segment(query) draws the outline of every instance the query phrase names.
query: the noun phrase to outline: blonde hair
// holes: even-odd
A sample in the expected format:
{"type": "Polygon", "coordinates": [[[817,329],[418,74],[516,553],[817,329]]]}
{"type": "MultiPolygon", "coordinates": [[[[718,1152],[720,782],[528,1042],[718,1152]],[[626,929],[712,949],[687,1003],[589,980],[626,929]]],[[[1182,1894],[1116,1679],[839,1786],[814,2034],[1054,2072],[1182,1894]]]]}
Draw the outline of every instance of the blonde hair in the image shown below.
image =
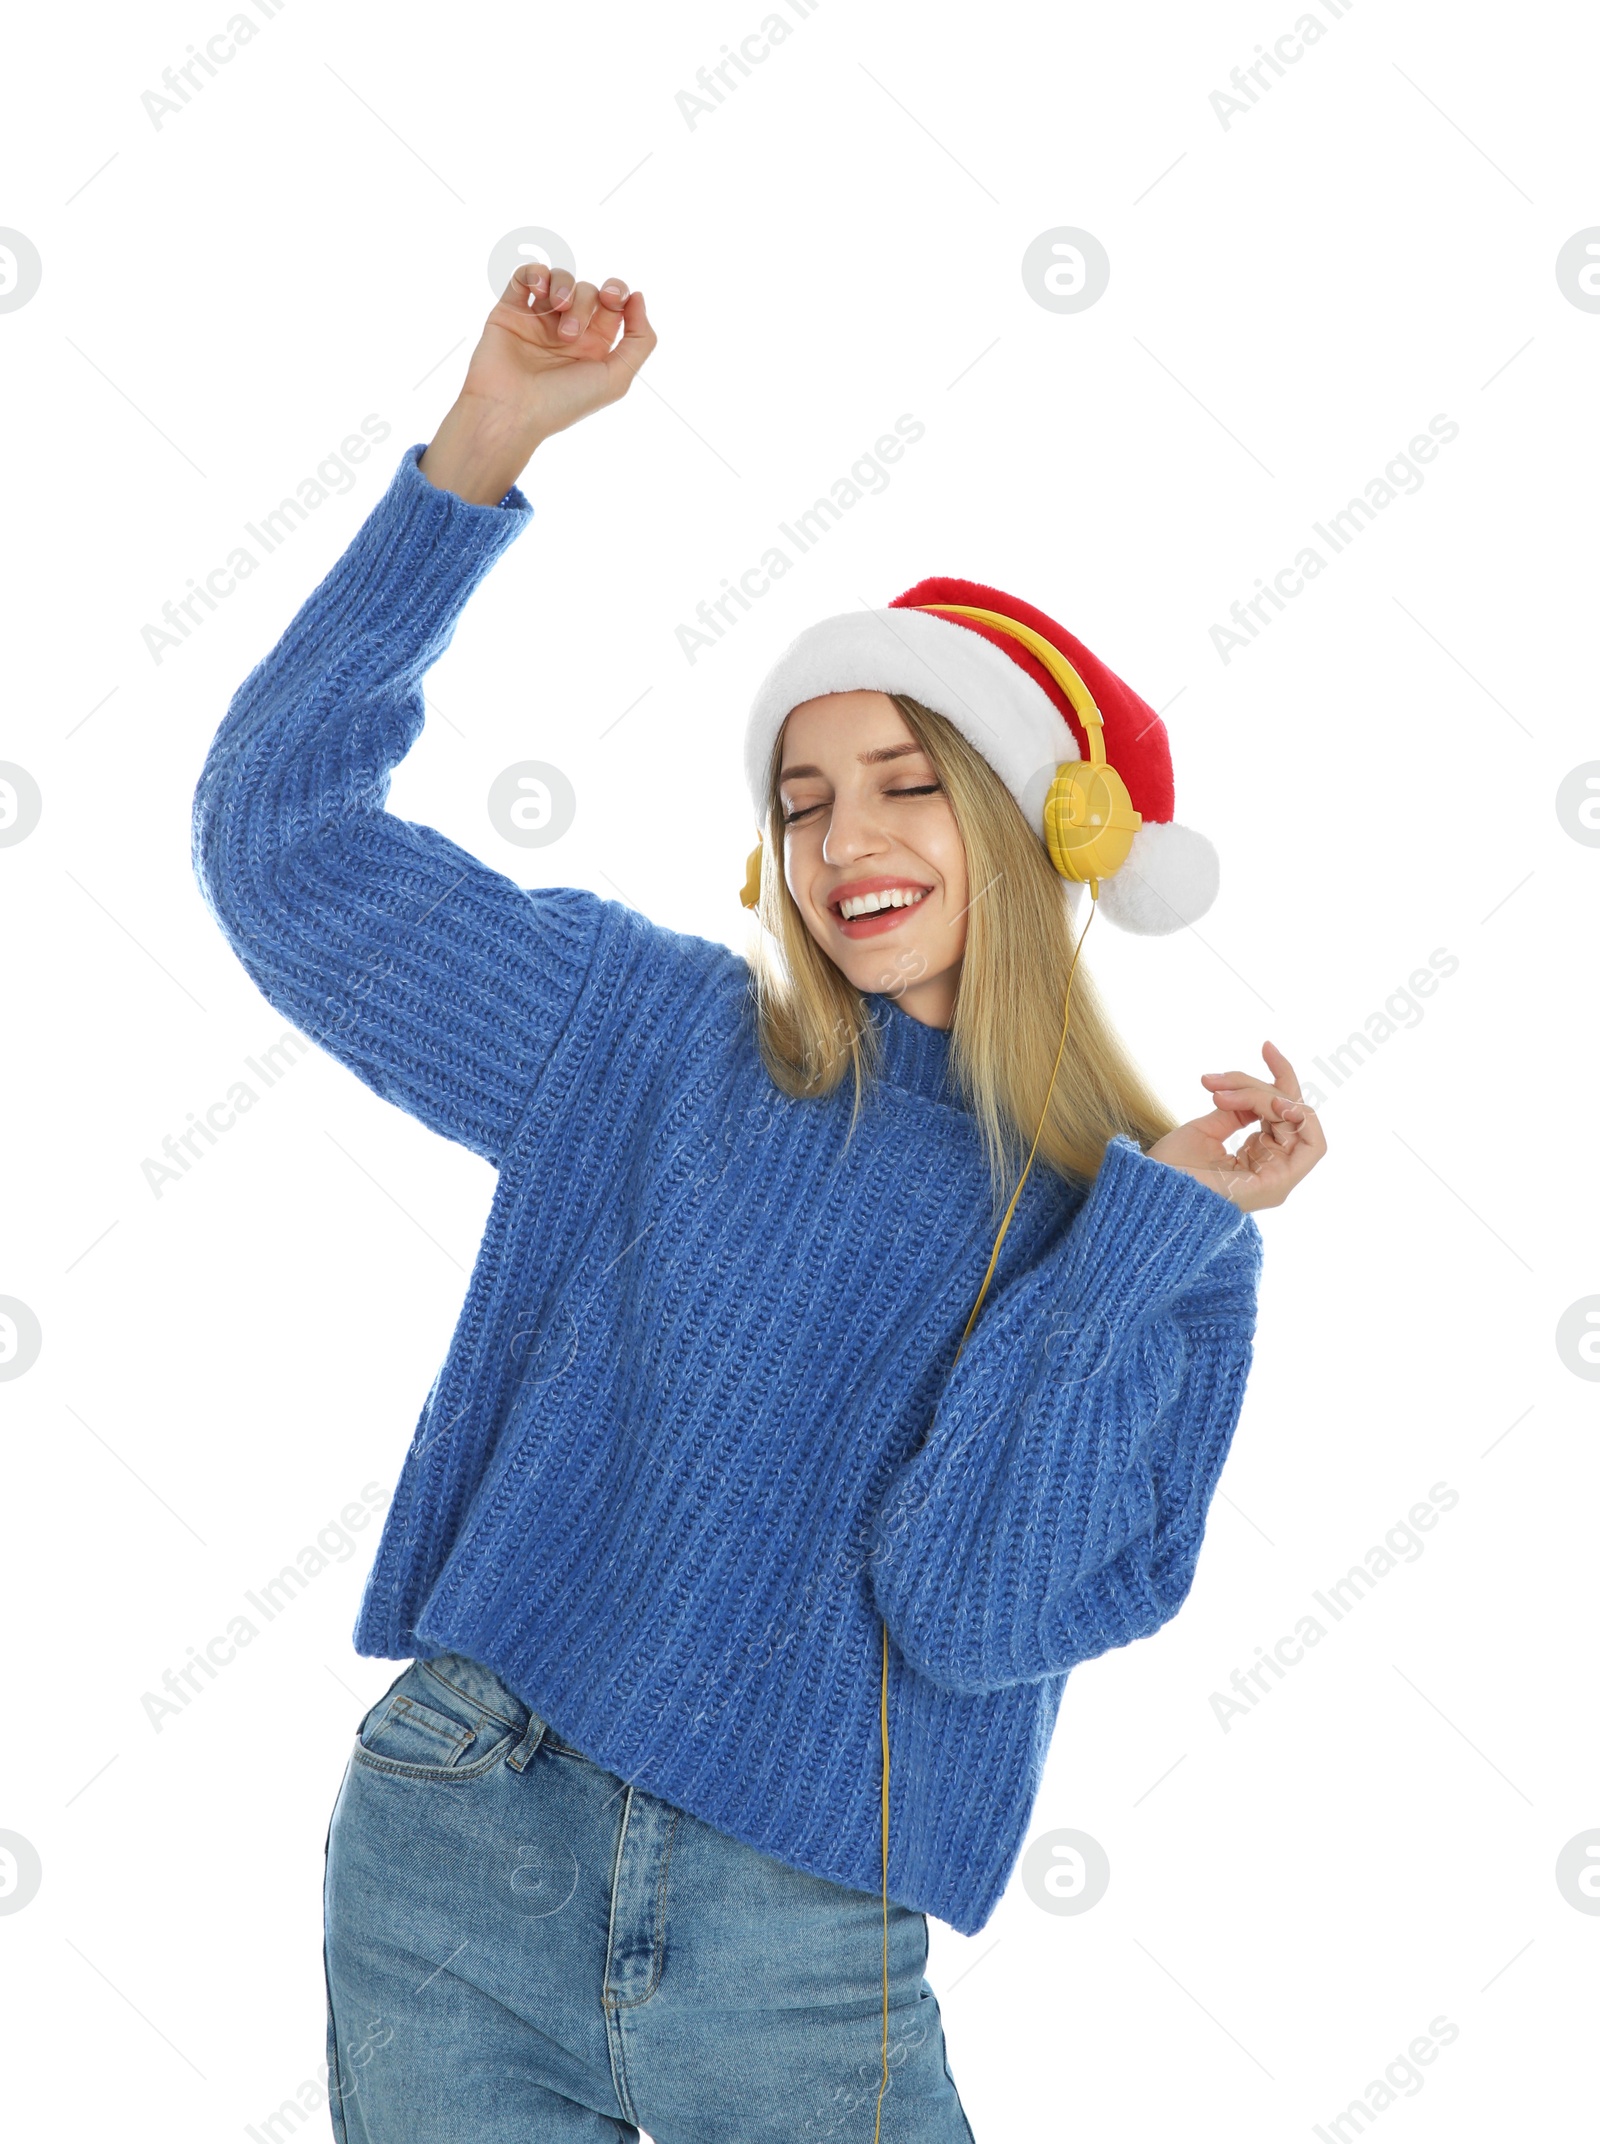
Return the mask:
{"type": "MultiPolygon", "coordinates": [[[[1076,937],[1065,884],[1002,779],[950,721],[907,695],[888,695],[934,766],[964,843],[968,881],[967,933],[950,1034],[949,1075],[979,1128],[999,1214],[1028,1155],[1060,1048],[1063,1008],[1076,937]]],[[[758,915],[762,940],[750,959],[758,1045],[774,1084],[794,1098],[823,1097],[854,1074],[853,1132],[869,1081],[881,1068],[881,1041],[863,995],[814,941],[790,893],[784,877],[780,731],[770,761],[758,915]]],[[[1112,1136],[1125,1132],[1147,1147],[1177,1123],[1146,1082],[1112,1026],[1081,957],[1072,979],[1069,1029],[1034,1161],[1083,1186],[1093,1179],[1112,1136]]]]}

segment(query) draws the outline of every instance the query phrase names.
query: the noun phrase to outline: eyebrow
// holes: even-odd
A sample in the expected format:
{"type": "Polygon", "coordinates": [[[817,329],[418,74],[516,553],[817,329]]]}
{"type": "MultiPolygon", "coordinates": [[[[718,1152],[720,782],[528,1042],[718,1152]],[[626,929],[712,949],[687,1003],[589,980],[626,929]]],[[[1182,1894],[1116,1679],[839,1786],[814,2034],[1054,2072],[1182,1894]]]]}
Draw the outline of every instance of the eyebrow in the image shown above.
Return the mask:
{"type": "MultiPolygon", "coordinates": [[[[856,755],[859,764],[872,765],[920,752],[924,749],[915,742],[911,742],[862,752],[856,755]]],[[[822,770],[816,765],[807,764],[784,767],[779,777],[781,781],[822,775],[822,770]]]]}

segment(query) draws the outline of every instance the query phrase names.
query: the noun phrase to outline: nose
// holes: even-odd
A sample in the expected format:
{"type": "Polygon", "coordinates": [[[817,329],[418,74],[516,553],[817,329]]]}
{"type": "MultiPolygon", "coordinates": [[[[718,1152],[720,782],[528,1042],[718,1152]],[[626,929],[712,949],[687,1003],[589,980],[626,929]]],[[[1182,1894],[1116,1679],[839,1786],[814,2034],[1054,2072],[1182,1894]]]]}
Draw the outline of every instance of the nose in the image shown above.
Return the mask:
{"type": "Polygon", "coordinates": [[[880,854],[886,845],[882,828],[869,798],[857,799],[842,791],[836,794],[823,844],[823,859],[831,865],[854,864],[864,857],[880,854]]]}

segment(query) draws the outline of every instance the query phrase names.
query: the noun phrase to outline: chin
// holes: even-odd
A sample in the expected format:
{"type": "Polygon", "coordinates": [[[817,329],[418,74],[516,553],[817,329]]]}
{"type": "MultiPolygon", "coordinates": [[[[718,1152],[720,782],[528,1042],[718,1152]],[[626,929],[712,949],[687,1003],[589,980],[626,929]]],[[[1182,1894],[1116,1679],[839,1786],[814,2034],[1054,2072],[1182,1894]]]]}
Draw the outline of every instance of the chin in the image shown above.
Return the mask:
{"type": "Polygon", "coordinates": [[[897,947],[875,955],[859,955],[847,964],[841,960],[836,962],[858,989],[866,993],[900,992],[912,984],[927,980],[933,972],[931,966],[914,946],[897,947]]]}

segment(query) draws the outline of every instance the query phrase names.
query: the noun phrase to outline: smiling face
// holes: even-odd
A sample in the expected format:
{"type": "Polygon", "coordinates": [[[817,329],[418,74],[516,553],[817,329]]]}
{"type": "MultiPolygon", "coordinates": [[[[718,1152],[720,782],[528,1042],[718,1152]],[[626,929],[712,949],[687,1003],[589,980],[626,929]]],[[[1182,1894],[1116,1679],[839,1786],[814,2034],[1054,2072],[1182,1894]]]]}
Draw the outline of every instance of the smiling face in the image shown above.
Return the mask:
{"type": "Polygon", "coordinates": [[[865,994],[890,992],[911,1016],[938,1029],[950,1026],[966,938],[967,876],[964,844],[936,770],[888,694],[864,690],[829,694],[802,703],[789,713],[782,732],[779,787],[785,825],[785,881],[811,936],[846,977],[865,994]]]}

